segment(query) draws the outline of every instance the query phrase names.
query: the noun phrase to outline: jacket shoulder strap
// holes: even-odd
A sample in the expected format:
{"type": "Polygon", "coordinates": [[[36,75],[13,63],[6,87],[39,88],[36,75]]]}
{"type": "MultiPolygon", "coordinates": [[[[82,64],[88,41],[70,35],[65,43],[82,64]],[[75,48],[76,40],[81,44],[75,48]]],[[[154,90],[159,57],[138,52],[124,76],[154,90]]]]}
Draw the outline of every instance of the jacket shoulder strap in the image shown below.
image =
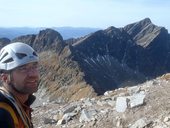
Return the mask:
{"type": "Polygon", "coordinates": [[[19,122],[15,112],[14,111],[12,107],[8,104],[4,102],[0,102],[0,108],[1,108],[9,112],[12,117],[14,121],[15,126],[19,126],[19,122]]]}

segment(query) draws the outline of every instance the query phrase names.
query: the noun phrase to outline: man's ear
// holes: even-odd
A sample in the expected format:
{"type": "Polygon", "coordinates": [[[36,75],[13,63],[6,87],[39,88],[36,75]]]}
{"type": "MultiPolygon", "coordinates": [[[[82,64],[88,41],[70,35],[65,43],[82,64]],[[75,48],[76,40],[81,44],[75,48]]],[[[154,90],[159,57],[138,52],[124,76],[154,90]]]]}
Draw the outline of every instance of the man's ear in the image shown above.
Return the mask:
{"type": "Polygon", "coordinates": [[[1,75],[0,73],[0,77],[1,81],[6,82],[10,81],[8,79],[8,74],[4,73],[2,73],[1,75]]]}

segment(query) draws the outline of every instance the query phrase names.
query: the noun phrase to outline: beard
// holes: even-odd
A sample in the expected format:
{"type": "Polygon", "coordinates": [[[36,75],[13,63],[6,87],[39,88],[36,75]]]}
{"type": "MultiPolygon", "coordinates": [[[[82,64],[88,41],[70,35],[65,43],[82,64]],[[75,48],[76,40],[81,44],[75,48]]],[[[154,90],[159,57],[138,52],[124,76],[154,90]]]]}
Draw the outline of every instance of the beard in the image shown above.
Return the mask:
{"type": "Polygon", "coordinates": [[[10,84],[12,88],[13,89],[17,92],[23,94],[32,94],[38,91],[38,84],[39,86],[38,82],[34,83],[33,85],[29,84],[26,84],[22,86],[17,85],[16,83],[12,83],[10,84]]]}
{"type": "Polygon", "coordinates": [[[17,78],[12,75],[14,74],[10,74],[10,81],[9,85],[10,84],[12,89],[21,94],[32,94],[38,91],[39,81],[39,75],[31,76],[27,76],[24,78],[25,77],[21,78],[21,79],[17,77],[17,78]]]}

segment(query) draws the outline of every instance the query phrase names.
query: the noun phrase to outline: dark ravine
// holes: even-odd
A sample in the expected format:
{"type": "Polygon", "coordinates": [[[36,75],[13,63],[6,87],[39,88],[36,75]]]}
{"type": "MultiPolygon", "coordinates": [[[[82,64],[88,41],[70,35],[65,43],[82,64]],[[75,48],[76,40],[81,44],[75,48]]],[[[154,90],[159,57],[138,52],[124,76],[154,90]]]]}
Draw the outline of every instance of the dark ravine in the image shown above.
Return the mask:
{"type": "MultiPolygon", "coordinates": [[[[38,93],[41,98],[45,98],[51,101],[56,100],[59,102],[66,102],[83,98],[84,97],[92,97],[96,95],[100,95],[109,90],[115,89],[120,87],[131,86],[138,84],[161,75],[170,71],[170,36],[167,30],[163,27],[159,27],[153,24],[149,18],[147,18],[138,22],[130,24],[121,28],[117,28],[112,26],[104,30],[100,30],[80,38],[64,40],[60,33],[54,30],[50,29],[41,30],[38,34],[27,35],[18,37],[10,41],[12,42],[19,41],[25,42],[30,45],[40,53],[41,75],[40,88],[38,93]]],[[[9,43],[9,39],[0,39],[0,48],[6,44],[9,43]]]]}

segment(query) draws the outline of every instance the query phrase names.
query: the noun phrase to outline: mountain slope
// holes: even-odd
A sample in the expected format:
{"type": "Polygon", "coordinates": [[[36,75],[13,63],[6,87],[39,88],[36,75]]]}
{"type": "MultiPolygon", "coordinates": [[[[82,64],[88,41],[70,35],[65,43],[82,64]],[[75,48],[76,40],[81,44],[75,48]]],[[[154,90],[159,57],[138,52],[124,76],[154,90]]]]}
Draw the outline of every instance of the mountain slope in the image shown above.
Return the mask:
{"type": "Polygon", "coordinates": [[[38,107],[40,106],[34,107],[33,118],[34,126],[44,128],[57,128],[61,127],[78,128],[80,127],[85,128],[114,128],[166,128],[170,127],[169,115],[170,111],[169,109],[170,105],[169,101],[170,95],[170,87],[169,74],[165,75],[139,85],[132,87],[128,87],[114,90],[106,92],[104,96],[97,97],[93,98],[86,98],[76,101],[65,104],[50,103],[44,102],[44,106],[38,107]]]}

